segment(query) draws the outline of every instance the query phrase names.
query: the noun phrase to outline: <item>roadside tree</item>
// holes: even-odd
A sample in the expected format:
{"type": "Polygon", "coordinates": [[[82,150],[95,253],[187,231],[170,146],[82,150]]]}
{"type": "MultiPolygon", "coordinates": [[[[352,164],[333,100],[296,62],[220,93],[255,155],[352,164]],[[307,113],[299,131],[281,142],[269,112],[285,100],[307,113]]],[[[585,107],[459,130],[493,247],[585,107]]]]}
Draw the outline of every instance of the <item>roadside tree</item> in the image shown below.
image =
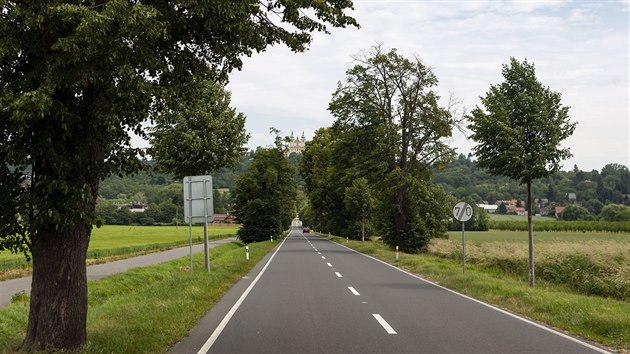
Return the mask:
{"type": "Polygon", "coordinates": [[[371,189],[366,178],[359,178],[354,180],[351,186],[345,190],[345,194],[344,203],[348,212],[355,217],[356,220],[360,223],[361,229],[361,240],[365,242],[365,228],[366,220],[372,211],[373,205],[374,204],[371,189]]]}
{"type": "MultiPolygon", "coordinates": [[[[560,148],[560,142],[572,135],[576,124],[569,121],[569,108],[561,105],[561,94],[551,91],[548,87],[544,87],[536,78],[534,65],[526,61],[521,62],[511,57],[509,65],[503,65],[502,73],[505,81],[498,85],[491,85],[485,97],[481,97],[483,109],[478,106],[471,112],[469,128],[473,131],[471,138],[478,143],[473,150],[478,159],[476,164],[496,175],[503,175],[527,185],[527,210],[532,210],[532,199],[531,186],[533,180],[553,175],[559,169],[561,161],[571,156],[569,148],[560,148]]],[[[528,212],[529,258],[529,285],[535,286],[534,262],[532,214],[528,212]]]]}
{"type": "MultiPolygon", "coordinates": [[[[418,209],[432,203],[421,196],[410,196],[411,191],[419,192],[433,189],[430,182],[431,169],[435,166],[445,166],[455,155],[444,139],[451,135],[454,120],[449,109],[439,106],[439,97],[432,89],[438,81],[434,73],[417,58],[407,59],[392,50],[384,52],[380,46],[376,46],[354,58],[356,64],[346,72],[346,77],[333,94],[329,109],[336,119],[335,125],[346,132],[363,128],[379,135],[369,143],[361,145],[353,144],[355,157],[369,156],[371,160],[385,165],[383,170],[378,170],[380,181],[369,181],[376,184],[374,189],[394,194],[381,194],[379,198],[382,209],[378,214],[386,217],[378,223],[384,241],[391,246],[409,247],[405,251],[421,251],[435,232],[426,229],[430,223],[420,227],[425,221],[446,217],[435,213],[440,209],[418,209]]],[[[424,196],[440,194],[435,191],[424,196]]],[[[371,171],[362,166],[362,171],[371,171]]]]}
{"type": "Polygon", "coordinates": [[[237,178],[235,187],[233,192],[234,212],[238,220],[242,225],[238,232],[239,239],[246,243],[268,240],[271,236],[276,237],[280,235],[282,231],[289,227],[291,221],[295,216],[295,202],[297,191],[293,177],[295,170],[284,157],[284,153],[279,147],[274,148],[257,150],[253,162],[249,167],[247,172],[237,178]]]}
{"type": "Polygon", "coordinates": [[[312,39],[312,32],[326,32],[328,23],[338,28],[357,23],[343,12],[353,6],[350,0],[290,0],[261,2],[207,1],[170,2],[166,1],[6,1],[0,1],[0,102],[0,194],[5,200],[0,207],[0,249],[31,254],[33,261],[33,276],[28,325],[21,351],[48,351],[77,348],[86,342],[87,288],[85,261],[92,225],[96,221],[95,206],[100,181],[110,175],[132,173],[141,169],[142,149],[132,147],[131,132],[147,138],[144,122],[151,118],[159,123],[161,114],[178,110],[174,103],[178,97],[190,103],[201,82],[225,80],[232,69],[242,67],[242,57],[263,51],[270,45],[283,43],[296,52],[304,51],[312,39]]]}
{"type": "Polygon", "coordinates": [[[223,83],[206,80],[199,82],[192,80],[185,92],[176,92],[171,95],[165,95],[161,114],[153,116],[154,126],[150,128],[149,139],[151,146],[147,151],[157,162],[158,169],[172,174],[179,179],[188,176],[203,175],[218,171],[222,167],[234,167],[239,163],[241,156],[245,151],[243,145],[249,140],[245,130],[245,116],[230,106],[230,93],[225,90],[223,83]]]}

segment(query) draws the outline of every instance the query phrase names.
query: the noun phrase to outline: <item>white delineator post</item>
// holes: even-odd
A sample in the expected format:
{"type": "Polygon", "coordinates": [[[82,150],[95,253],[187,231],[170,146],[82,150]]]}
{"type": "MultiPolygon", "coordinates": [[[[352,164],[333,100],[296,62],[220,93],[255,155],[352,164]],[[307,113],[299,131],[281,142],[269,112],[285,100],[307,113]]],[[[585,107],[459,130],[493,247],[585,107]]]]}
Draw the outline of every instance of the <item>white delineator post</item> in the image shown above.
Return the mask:
{"type": "Polygon", "coordinates": [[[246,260],[249,260],[249,248],[250,247],[246,246],[246,260]]]}
{"type": "Polygon", "coordinates": [[[399,259],[399,246],[396,246],[396,261],[400,260],[399,259]]]}

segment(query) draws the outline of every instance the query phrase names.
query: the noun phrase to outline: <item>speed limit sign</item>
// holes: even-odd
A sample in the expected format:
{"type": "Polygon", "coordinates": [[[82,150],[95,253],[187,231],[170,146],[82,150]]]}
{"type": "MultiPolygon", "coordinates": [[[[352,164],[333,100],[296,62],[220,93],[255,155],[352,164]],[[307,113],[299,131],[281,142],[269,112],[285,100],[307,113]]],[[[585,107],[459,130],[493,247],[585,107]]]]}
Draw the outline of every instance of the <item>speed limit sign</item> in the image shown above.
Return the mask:
{"type": "Polygon", "coordinates": [[[459,202],[454,206],[453,211],[453,215],[455,219],[461,222],[465,222],[471,219],[471,218],[473,214],[473,209],[471,205],[464,202],[459,202]]]}

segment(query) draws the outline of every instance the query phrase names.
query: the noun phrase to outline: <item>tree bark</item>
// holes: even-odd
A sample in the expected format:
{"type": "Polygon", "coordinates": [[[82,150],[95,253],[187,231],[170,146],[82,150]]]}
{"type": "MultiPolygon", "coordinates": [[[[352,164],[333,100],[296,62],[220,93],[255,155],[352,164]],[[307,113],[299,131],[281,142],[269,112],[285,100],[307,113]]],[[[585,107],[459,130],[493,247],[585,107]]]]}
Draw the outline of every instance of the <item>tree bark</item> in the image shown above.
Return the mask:
{"type": "Polygon", "coordinates": [[[528,229],[529,255],[529,283],[530,287],[534,287],[535,283],[534,260],[534,252],[533,235],[532,212],[531,182],[532,181],[527,181],[527,207],[528,229]]]}
{"type": "Polygon", "coordinates": [[[398,209],[396,215],[395,221],[396,233],[397,245],[404,247],[401,243],[403,241],[405,232],[407,228],[407,219],[406,200],[408,189],[408,182],[403,182],[399,187],[396,192],[396,196],[395,201],[398,209]]]}
{"type": "Polygon", "coordinates": [[[361,226],[362,240],[363,241],[365,241],[365,218],[366,217],[362,216],[361,226]]]}
{"type": "Polygon", "coordinates": [[[79,224],[72,228],[61,228],[57,230],[53,227],[42,231],[39,238],[32,246],[33,271],[28,328],[21,350],[27,351],[77,348],[86,342],[87,296],[86,257],[92,227],[88,224],[79,224]]]}

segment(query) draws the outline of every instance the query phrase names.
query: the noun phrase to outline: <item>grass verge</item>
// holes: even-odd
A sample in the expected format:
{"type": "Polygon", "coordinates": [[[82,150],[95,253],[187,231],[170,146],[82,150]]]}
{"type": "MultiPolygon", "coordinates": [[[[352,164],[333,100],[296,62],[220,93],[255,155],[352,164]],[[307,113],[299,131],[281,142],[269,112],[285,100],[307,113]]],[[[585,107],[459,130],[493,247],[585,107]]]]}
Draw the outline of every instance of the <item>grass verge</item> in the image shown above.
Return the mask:
{"type": "MultiPolygon", "coordinates": [[[[211,273],[203,271],[203,253],[197,253],[194,258],[194,272],[182,272],[189,263],[188,257],[149,267],[135,269],[99,280],[89,282],[88,343],[79,353],[156,353],[165,352],[190,331],[204,314],[218,302],[225,292],[252,268],[279,243],[263,242],[249,244],[250,260],[246,262],[244,244],[234,242],[211,249],[211,273]]],[[[22,294],[10,305],[0,310],[0,352],[9,353],[18,347],[25,334],[28,314],[28,297],[22,294]]]]}
{"type": "MultiPolygon", "coordinates": [[[[91,238],[87,256],[87,265],[104,263],[150,253],[158,252],[189,245],[189,234],[188,227],[150,226],[123,226],[113,225],[94,229],[91,238]]],[[[0,281],[27,276],[31,274],[32,264],[26,261],[24,255],[18,254],[0,253],[0,281]]],[[[239,226],[210,226],[208,232],[210,241],[235,236],[239,226]]],[[[197,244],[202,242],[203,234],[203,227],[196,225],[193,229],[193,243],[197,244]]]]}
{"type": "Polygon", "coordinates": [[[544,323],[573,334],[604,345],[619,351],[630,352],[630,303],[608,298],[576,294],[549,283],[538,282],[535,288],[530,288],[526,282],[499,270],[483,268],[475,265],[466,265],[466,275],[462,275],[462,265],[457,261],[426,254],[401,254],[399,261],[395,261],[395,252],[380,241],[369,242],[351,241],[332,236],[331,239],[358,251],[382,260],[446,287],[544,323]]]}

